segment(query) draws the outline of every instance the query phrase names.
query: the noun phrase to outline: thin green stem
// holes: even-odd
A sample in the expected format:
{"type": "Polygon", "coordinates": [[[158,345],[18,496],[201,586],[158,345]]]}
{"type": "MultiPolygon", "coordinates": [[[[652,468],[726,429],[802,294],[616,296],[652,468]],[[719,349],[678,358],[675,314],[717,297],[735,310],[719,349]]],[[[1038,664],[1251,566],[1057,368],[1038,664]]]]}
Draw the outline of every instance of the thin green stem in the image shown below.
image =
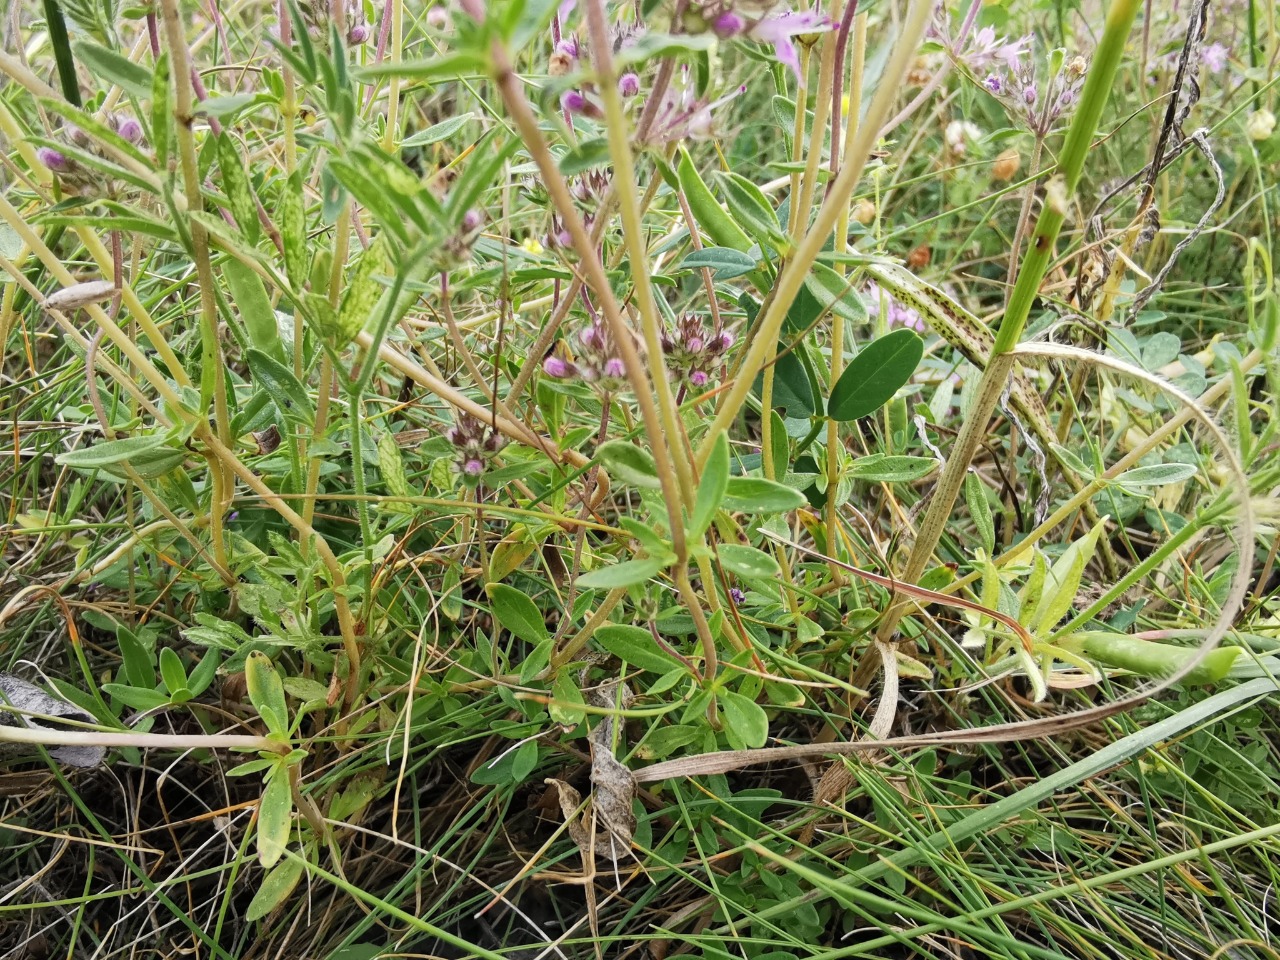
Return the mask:
{"type": "MultiPolygon", "coordinates": [[[[811,227],[797,246],[776,282],[771,299],[758,323],[758,332],[740,363],[734,384],[723,396],[715,419],[706,436],[713,438],[732,423],[745,403],[757,373],[763,368],[771,341],[775,343],[783,321],[800,290],[811,267],[829,238],[841,209],[845,209],[879,137],[879,131],[901,89],[901,84],[914,57],[933,7],[931,0],[913,0],[881,77],[880,85],[855,138],[854,147],[830,189],[811,227]]],[[[710,454],[711,446],[705,439],[697,452],[697,463],[700,468],[710,454]]]]}

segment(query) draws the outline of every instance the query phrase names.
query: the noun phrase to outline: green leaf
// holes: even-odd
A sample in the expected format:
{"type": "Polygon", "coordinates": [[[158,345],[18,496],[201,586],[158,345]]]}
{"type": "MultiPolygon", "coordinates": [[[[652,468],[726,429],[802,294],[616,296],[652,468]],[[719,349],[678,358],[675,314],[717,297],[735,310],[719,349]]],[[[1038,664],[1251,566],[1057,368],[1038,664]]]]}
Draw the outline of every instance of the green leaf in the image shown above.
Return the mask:
{"type": "Polygon", "coordinates": [[[786,239],[775,212],[766,197],[755,184],[740,175],[732,173],[720,173],[718,179],[730,213],[738,224],[759,241],[775,245],[784,244],[786,239]]]}
{"type": "Polygon", "coordinates": [[[965,500],[986,554],[990,557],[994,554],[995,534],[992,513],[985,486],[976,474],[970,473],[965,477],[964,488],[965,500]]]}
{"type": "Polygon", "coordinates": [[[657,533],[651,525],[647,525],[629,517],[619,516],[616,521],[618,525],[632,535],[650,556],[662,556],[672,553],[672,544],[657,533]]]}
{"type": "Polygon", "coordinates": [[[594,138],[582,142],[564,154],[559,160],[557,165],[561,173],[566,176],[572,176],[589,169],[607,164],[610,159],[608,141],[604,138],[594,138]]]}
{"type": "MultiPolygon", "coordinates": [[[[1105,665],[1130,671],[1144,677],[1160,678],[1172,675],[1197,654],[1197,649],[1144,640],[1131,636],[1103,631],[1075,633],[1058,642],[1058,646],[1083,655],[1105,665]]],[[[1200,685],[1214,683],[1224,679],[1242,650],[1236,646],[1212,650],[1200,664],[1191,670],[1180,682],[1187,685],[1200,685]]]]}
{"type": "Polygon", "coordinates": [[[552,638],[548,638],[536,646],[534,650],[520,663],[519,677],[522,684],[529,685],[536,681],[549,664],[554,644],[552,638]]]}
{"type": "MultiPolygon", "coordinates": [[[[817,389],[811,372],[804,358],[802,344],[791,350],[789,343],[779,342],[777,359],[774,365],[774,379],[772,405],[775,410],[785,410],[788,417],[795,419],[807,419],[814,415],[821,396],[817,389]]],[[[758,397],[763,397],[763,371],[757,375],[752,392],[758,397]]]]}
{"type": "Polygon", "coordinates": [[[724,726],[732,746],[736,749],[762,747],[768,738],[768,718],[763,708],[753,700],[741,694],[722,689],[716,698],[724,715],[724,726]]]}
{"type": "Polygon", "coordinates": [[[851,421],[869,415],[889,401],[900,388],[910,380],[923,354],[923,341],[915,332],[907,329],[898,329],[875,340],[850,361],[832,391],[828,407],[830,418],[841,421],[851,421]]]}
{"type": "Polygon", "coordinates": [[[233,216],[241,232],[251,245],[256,244],[261,232],[255,199],[238,148],[230,135],[224,132],[216,137],[216,150],[222,186],[228,198],[233,216]]]}
{"type": "Polygon", "coordinates": [[[246,912],[246,918],[250,923],[259,920],[270,914],[286,900],[296,887],[303,873],[303,863],[301,859],[289,858],[276,866],[265,875],[246,912]]]}
{"type": "Polygon", "coordinates": [[[118,478],[126,477],[125,465],[131,468],[140,476],[149,479],[161,476],[180,465],[186,458],[186,452],[172,447],[166,434],[150,434],[99,442],[90,447],[63,453],[55,458],[55,463],[79,469],[100,469],[118,478]]]}
{"type": "Polygon", "coordinates": [[[856,459],[850,464],[849,474],[852,478],[872,482],[908,482],[926,476],[938,466],[936,459],[926,457],[906,456],[887,456],[880,454],[873,454],[866,457],[856,459]]]}
{"type": "Polygon", "coordinates": [[[277,758],[272,757],[262,757],[244,762],[235,766],[226,772],[227,777],[236,777],[249,775],[266,770],[277,763],[277,758]]]}
{"type": "Polygon", "coordinates": [[[651,557],[625,561],[595,570],[580,576],[576,582],[579,589],[615,589],[644,583],[657,575],[667,564],[666,558],[651,557]]]}
{"type": "Polygon", "coordinates": [[[1026,624],[1029,631],[1034,635],[1051,630],[1071,608],[1077,595],[1085,567],[1093,557],[1099,537],[1105,528],[1106,518],[1102,518],[1088,533],[1072,542],[1052,566],[1045,581],[1044,590],[1033,614],[1026,624]]]}
{"type": "Polygon", "coordinates": [[[772,556],[754,547],[737,544],[722,544],[716,549],[721,565],[730,572],[745,578],[756,579],[777,577],[781,572],[779,565],[772,556]]]}
{"type": "Polygon", "coordinates": [[[302,383],[295,377],[292,370],[260,350],[251,348],[246,355],[252,377],[271,397],[284,419],[310,427],[314,420],[314,411],[310,397],[302,383]]]}
{"type": "Polygon", "coordinates": [[[260,651],[253,651],[248,654],[245,665],[245,677],[248,694],[253,705],[263,719],[270,732],[282,736],[288,736],[288,714],[282,681],[271,659],[260,651]]]}
{"type": "Polygon", "coordinates": [[[594,632],[594,639],[599,645],[618,658],[641,669],[664,675],[682,665],[658,645],[648,630],[633,625],[603,625],[594,632]]]}
{"type": "Polygon", "coordinates": [[[713,270],[715,279],[724,280],[735,278],[749,273],[756,269],[757,263],[756,259],[743,252],[727,247],[716,247],[705,248],[691,253],[683,259],[676,269],[688,270],[707,268],[713,270]]]}
{"type": "Polygon", "coordinates": [[[120,625],[116,631],[116,640],[121,653],[124,676],[133,687],[149,689],[153,687],[155,682],[155,669],[152,654],[134,632],[120,625]]]}
{"type": "Polygon", "coordinates": [[[221,662],[221,655],[217,649],[209,649],[192,671],[187,681],[187,685],[193,696],[198,696],[208,688],[214,679],[218,667],[221,662]]]}
{"type": "Polygon", "coordinates": [[[862,297],[852,285],[849,279],[821,262],[814,262],[805,278],[805,288],[824,310],[830,310],[836,317],[857,323],[865,323],[868,318],[866,306],[862,297]]]}
{"type": "Polygon", "coordinates": [[[384,288],[378,278],[388,273],[390,265],[386,247],[385,234],[381,234],[360,256],[355,269],[350,277],[337,317],[336,346],[343,346],[355,338],[364,328],[382,295],[384,288]]]}
{"type": "Polygon", "coordinates": [[[596,452],[596,456],[611,477],[629,485],[645,489],[661,489],[661,483],[658,476],[656,463],[652,455],[637,445],[626,440],[614,440],[601,445],[596,452]]]}
{"type": "Polygon", "coordinates": [[[729,479],[723,505],[727,510],[754,514],[763,514],[784,512],[800,508],[808,502],[801,492],[779,483],[758,477],[734,477],[729,479]]]}
{"type": "Polygon", "coordinates": [[[291,826],[292,800],[287,772],[278,762],[271,772],[259,804],[258,815],[257,848],[260,863],[265,869],[274,866],[280,859],[288,842],[291,826]]]}
{"type": "Polygon", "coordinates": [[[467,113],[451,117],[410,136],[401,143],[401,148],[407,148],[424,146],[441,142],[459,131],[476,116],[472,111],[467,113]]]}
{"type": "Polygon", "coordinates": [[[1126,471],[1113,480],[1116,485],[1127,487],[1149,487],[1181,482],[1193,477],[1199,471],[1195,464],[1171,462],[1162,464],[1137,467],[1126,471]]]}
{"type": "Polygon", "coordinates": [[[173,89],[170,80],[168,51],[162,53],[155,63],[150,94],[151,102],[150,110],[152,147],[154,151],[156,170],[167,171],[173,131],[173,116],[172,103],[173,89]]]}
{"type": "Polygon", "coordinates": [[[427,81],[466,76],[484,77],[487,72],[487,60],[475,52],[462,52],[451,55],[399,61],[389,60],[355,70],[353,75],[360,81],[370,81],[392,76],[427,81]]]}
{"type": "Polygon", "coordinates": [[[697,541],[709,526],[725,495],[728,485],[730,460],[727,434],[722,431],[716,437],[701,477],[694,508],[690,521],[689,536],[691,540],[697,541]]]}
{"type": "Polygon", "coordinates": [[[88,40],[80,39],[72,44],[78,61],[94,76],[104,79],[140,99],[149,99],[152,92],[152,75],[150,71],[119,53],[88,40]]]}
{"type": "Polygon", "coordinates": [[[575,726],[585,718],[585,711],[576,708],[586,704],[576,679],[577,669],[561,669],[557,674],[552,685],[552,697],[561,703],[548,704],[548,712],[555,722],[565,726],[575,726]]]}
{"type": "MultiPolygon", "coordinates": [[[[384,430],[379,436],[377,447],[379,470],[388,492],[395,498],[407,498],[413,496],[413,491],[409,486],[399,445],[394,435],[384,430]]],[[[404,513],[412,516],[416,511],[413,505],[403,500],[398,499],[385,501],[379,504],[380,509],[394,513],[404,513]]]]}
{"type": "Polygon", "coordinates": [[[277,204],[277,216],[284,250],[285,270],[289,282],[295,290],[301,289],[305,283],[309,259],[301,175],[296,169],[282,185],[277,204]]]}
{"type": "Polygon", "coordinates": [[[134,710],[143,711],[151,710],[169,703],[171,697],[160,691],[149,687],[142,688],[116,683],[107,683],[102,685],[102,691],[123,703],[134,710]]]}
{"type": "Polygon", "coordinates": [[[534,645],[544,642],[549,636],[543,615],[531,599],[518,589],[502,583],[490,583],[487,588],[494,616],[502,626],[519,639],[534,645]]]}
{"type": "Polygon", "coordinates": [[[262,279],[255,271],[237,259],[230,257],[222,263],[222,270],[230,291],[231,297],[245,325],[251,347],[255,348],[279,363],[285,362],[285,351],[280,336],[275,314],[262,279]]]}
{"type": "Polygon", "coordinates": [[[161,677],[167,689],[171,694],[187,687],[188,683],[186,673],[176,652],[171,647],[162,647],[159,653],[159,665],[161,677]]]}

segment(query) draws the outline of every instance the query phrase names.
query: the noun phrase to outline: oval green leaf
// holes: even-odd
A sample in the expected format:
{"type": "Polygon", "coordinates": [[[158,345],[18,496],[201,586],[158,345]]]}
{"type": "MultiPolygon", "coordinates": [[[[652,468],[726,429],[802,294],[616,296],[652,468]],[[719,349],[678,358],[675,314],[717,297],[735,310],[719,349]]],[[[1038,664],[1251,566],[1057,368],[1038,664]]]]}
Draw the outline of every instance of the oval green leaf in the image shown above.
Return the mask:
{"type": "Polygon", "coordinates": [[[901,387],[909,381],[923,354],[923,341],[915,332],[907,329],[898,329],[875,340],[851,360],[832,391],[828,406],[829,417],[839,421],[851,421],[869,415],[888,402],[901,387]]]}
{"type": "Polygon", "coordinates": [[[658,477],[656,464],[652,455],[635,444],[620,439],[602,444],[597,451],[597,456],[611,477],[633,486],[648,489],[660,489],[661,483],[658,477]]]}

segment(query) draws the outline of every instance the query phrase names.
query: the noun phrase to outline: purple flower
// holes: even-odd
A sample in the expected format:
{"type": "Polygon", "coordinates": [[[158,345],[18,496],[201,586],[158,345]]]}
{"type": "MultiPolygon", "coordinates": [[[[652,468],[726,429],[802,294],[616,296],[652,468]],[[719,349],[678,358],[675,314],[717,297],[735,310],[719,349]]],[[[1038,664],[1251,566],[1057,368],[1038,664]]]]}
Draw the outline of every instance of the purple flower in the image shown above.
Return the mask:
{"type": "Polygon", "coordinates": [[[577,90],[567,90],[561,97],[562,108],[571,115],[580,115],[599,120],[603,115],[602,109],[582,92],[577,90]]]}
{"type": "Polygon", "coordinates": [[[1004,85],[1002,80],[997,74],[992,74],[983,79],[983,85],[991,94],[998,95],[1004,90],[1004,85]]]}
{"type": "Polygon", "coordinates": [[[724,40],[738,35],[744,31],[746,24],[742,17],[731,11],[726,11],[714,17],[709,24],[713,33],[724,40]]]}
{"type": "Polygon", "coordinates": [[[455,449],[456,455],[455,464],[465,483],[473,487],[487,468],[489,461],[503,448],[504,442],[500,435],[486,424],[466,413],[459,413],[454,426],[445,432],[445,436],[455,449]]]}
{"type": "Polygon", "coordinates": [[[868,303],[869,308],[878,312],[882,309],[882,304],[887,304],[885,316],[887,327],[903,327],[920,332],[926,331],[926,323],[917,311],[904,306],[895,299],[883,292],[876,283],[870,282],[867,286],[865,297],[868,303]]]}
{"type": "Polygon", "coordinates": [[[688,67],[683,67],[684,81],[682,85],[672,84],[667,90],[649,136],[650,144],[663,144],[683,139],[707,139],[714,136],[713,112],[745,91],[745,85],[741,85],[729,94],[713,102],[704,101],[696,97],[693,86],[688,77],[688,67]]]}
{"type": "Polygon", "coordinates": [[[728,593],[730,598],[735,605],[740,605],[745,601],[746,597],[745,592],[736,587],[730,587],[728,593]]]}
{"type": "Polygon", "coordinates": [[[462,226],[463,230],[469,233],[479,229],[483,222],[483,215],[479,210],[471,209],[464,214],[462,221],[462,226]]]}
{"type": "Polygon", "coordinates": [[[953,56],[977,73],[997,64],[1011,68],[1016,67],[1022,56],[1029,51],[1032,40],[1032,34],[1013,40],[996,35],[994,27],[987,26],[980,29],[959,49],[955,49],[949,41],[953,56]]]}
{"type": "Polygon", "coordinates": [[[546,358],[543,364],[543,369],[546,374],[554,378],[563,379],[571,377],[576,371],[574,367],[566,361],[553,355],[546,358]]]}
{"type": "Polygon", "coordinates": [[[347,41],[350,45],[355,46],[363,45],[370,39],[371,33],[369,25],[364,22],[354,24],[348,31],[347,41]]]}
{"type": "Polygon", "coordinates": [[[1202,55],[1203,65],[1212,73],[1220,73],[1226,66],[1229,53],[1229,49],[1223,44],[1215,42],[1204,48],[1202,55]]]}
{"type": "Polygon", "coordinates": [[[778,61],[791,68],[799,82],[804,83],[800,72],[798,54],[791,37],[831,29],[831,21],[826,16],[814,11],[802,11],[768,16],[750,26],[745,35],[756,42],[772,44],[778,61]]]}
{"type": "Polygon", "coordinates": [[[640,90],[640,80],[637,74],[630,72],[621,76],[618,81],[618,91],[621,97],[629,99],[637,96],[640,90]]]}
{"type": "Polygon", "coordinates": [[[124,139],[130,143],[135,144],[140,143],[143,138],[143,129],[136,119],[126,117],[118,120],[116,124],[117,133],[124,139]]]}
{"type": "Polygon", "coordinates": [[[615,357],[607,359],[603,368],[603,372],[606,377],[617,379],[621,378],[625,376],[625,366],[623,362],[620,358],[615,357]]]}
{"type": "Polygon", "coordinates": [[[71,166],[70,162],[64,154],[50,147],[42,147],[37,148],[36,155],[38,160],[49,169],[54,172],[67,172],[71,166]]]}
{"type": "Polygon", "coordinates": [[[669,374],[673,380],[684,381],[698,389],[707,385],[713,375],[718,375],[723,369],[723,354],[735,340],[729,331],[710,329],[702,317],[691,312],[678,316],[674,329],[668,328],[661,333],[660,341],[669,374]]]}

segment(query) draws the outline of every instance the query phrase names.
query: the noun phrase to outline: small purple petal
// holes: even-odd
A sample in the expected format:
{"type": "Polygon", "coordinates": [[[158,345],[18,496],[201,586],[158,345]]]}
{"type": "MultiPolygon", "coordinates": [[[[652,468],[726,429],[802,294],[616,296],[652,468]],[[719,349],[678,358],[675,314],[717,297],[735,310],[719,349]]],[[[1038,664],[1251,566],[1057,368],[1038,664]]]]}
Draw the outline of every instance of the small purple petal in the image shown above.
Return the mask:
{"type": "Polygon", "coordinates": [[[462,221],[463,230],[469,233],[479,229],[483,222],[483,215],[479,210],[471,209],[464,214],[462,221]]]}
{"type": "Polygon", "coordinates": [[[708,381],[708,376],[704,371],[696,370],[689,375],[689,380],[692,385],[699,388],[705,385],[708,381]]]}
{"type": "Polygon", "coordinates": [[[611,358],[605,361],[603,369],[604,375],[613,378],[622,378],[625,374],[625,366],[623,362],[620,358],[611,358]]]}
{"type": "Polygon", "coordinates": [[[371,33],[370,26],[366,23],[357,23],[350,28],[347,35],[347,40],[350,45],[357,46],[364,44],[370,39],[371,33]]]}
{"type": "Polygon", "coordinates": [[[626,73],[619,78],[618,83],[618,91],[621,97],[629,99],[635,97],[640,92],[640,81],[638,75],[634,73],[626,73]]]}

